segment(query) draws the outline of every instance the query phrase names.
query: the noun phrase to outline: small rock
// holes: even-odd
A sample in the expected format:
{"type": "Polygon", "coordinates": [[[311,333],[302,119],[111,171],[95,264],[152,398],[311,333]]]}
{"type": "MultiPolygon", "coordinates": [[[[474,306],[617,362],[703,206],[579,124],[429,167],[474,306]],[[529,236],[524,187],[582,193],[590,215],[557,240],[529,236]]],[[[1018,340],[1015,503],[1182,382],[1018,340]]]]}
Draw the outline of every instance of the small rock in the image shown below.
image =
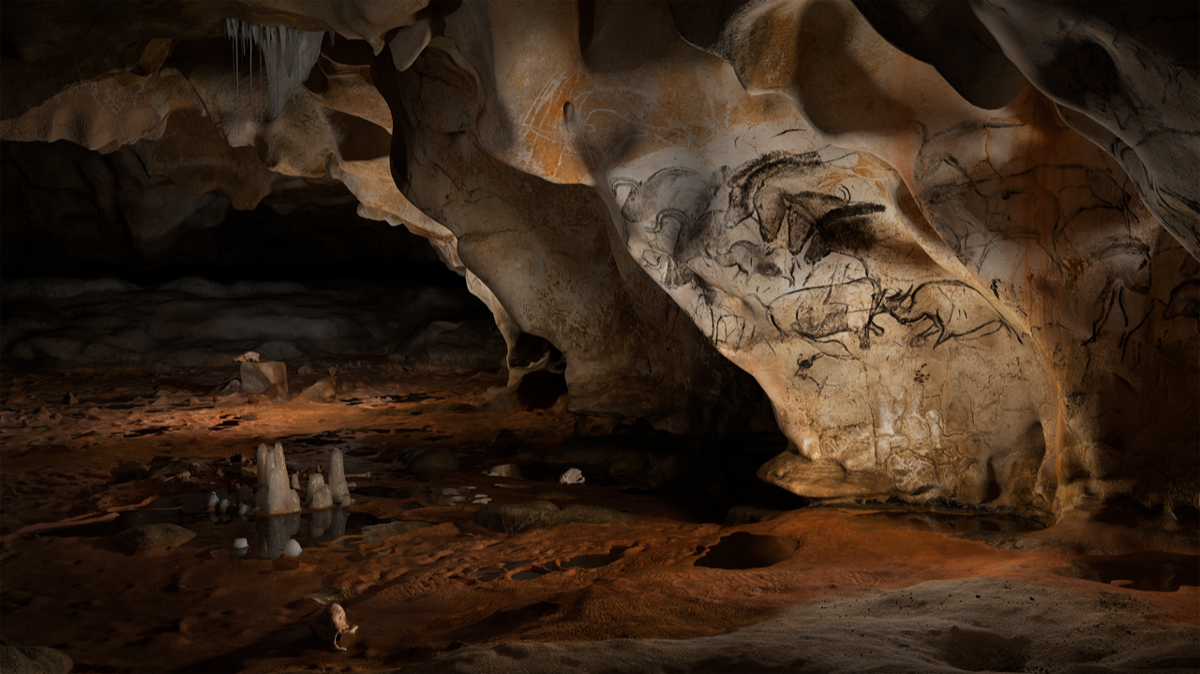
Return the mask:
{"type": "Polygon", "coordinates": [[[302,549],[299,543],[294,539],[289,539],[283,549],[283,554],[289,557],[295,558],[300,556],[302,552],[302,549]]]}
{"type": "Polygon", "coordinates": [[[215,397],[239,393],[241,390],[241,381],[235,378],[227,382],[213,391],[211,395],[215,397]]]}
{"type": "Polygon", "coordinates": [[[201,405],[201,402],[199,398],[195,396],[188,397],[186,404],[189,406],[193,407],[201,405]]]}
{"type": "Polygon", "coordinates": [[[488,476],[499,477],[507,477],[515,479],[524,479],[518,465],[509,463],[511,464],[503,464],[495,466],[486,473],[488,476]]]}
{"type": "Polygon", "coordinates": [[[265,392],[272,384],[278,384],[286,391],[287,383],[286,363],[275,361],[267,362],[243,362],[240,368],[241,382],[241,391],[249,393],[265,392]]]}
{"type": "Polygon", "coordinates": [[[167,523],[161,523],[136,526],[121,532],[118,536],[133,547],[140,550],[155,547],[176,547],[186,543],[195,537],[196,533],[184,527],[167,523]]]}
{"type": "Polygon", "coordinates": [[[298,375],[303,376],[312,375],[316,373],[316,372],[311,366],[306,363],[298,369],[298,375]]]}
{"type": "Polygon", "coordinates": [[[565,471],[558,481],[563,484],[583,484],[585,479],[580,470],[576,468],[572,468],[565,471]]]}
{"type": "Polygon", "coordinates": [[[78,403],[78,399],[73,392],[69,392],[62,398],[62,404],[67,405],[73,405],[78,403]]]}
{"type": "Polygon", "coordinates": [[[336,391],[336,377],[330,376],[317,381],[317,382],[301,391],[297,398],[311,402],[329,402],[335,399],[336,391]]]}
{"type": "Polygon", "coordinates": [[[259,362],[260,358],[260,354],[253,351],[248,351],[234,358],[234,360],[239,363],[254,362],[259,362]]]}
{"type": "Polygon", "coordinates": [[[488,451],[493,455],[504,456],[511,456],[521,447],[526,444],[525,441],[511,431],[504,429],[495,437],[488,451]]]}
{"type": "Polygon", "coordinates": [[[126,461],[110,471],[116,483],[121,483],[143,479],[149,475],[150,471],[146,465],[136,461],[126,461]]]}

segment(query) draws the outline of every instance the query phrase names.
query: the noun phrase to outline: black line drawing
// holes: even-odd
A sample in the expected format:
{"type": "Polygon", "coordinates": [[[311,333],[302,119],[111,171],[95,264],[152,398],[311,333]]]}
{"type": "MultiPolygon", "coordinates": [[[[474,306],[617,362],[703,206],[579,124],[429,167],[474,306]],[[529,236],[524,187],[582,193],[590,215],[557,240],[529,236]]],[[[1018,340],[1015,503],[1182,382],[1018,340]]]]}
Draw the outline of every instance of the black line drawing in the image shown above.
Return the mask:
{"type": "MultiPolygon", "coordinates": [[[[797,154],[776,151],[758,157],[733,170],[723,166],[708,176],[690,168],[662,168],[643,181],[618,178],[609,185],[621,206],[626,244],[639,237],[641,264],[666,290],[694,289],[695,297],[688,311],[717,345],[736,346],[757,332],[748,320],[729,307],[708,276],[696,272],[705,265],[715,265],[742,283],[765,289],[756,299],[777,331],[826,346],[850,336],[862,350],[870,348],[872,338],[886,334],[876,319],[884,314],[909,330],[908,346],[937,348],[950,341],[980,338],[1009,328],[975,288],[961,281],[945,279],[915,281],[906,287],[887,287],[871,269],[878,257],[878,217],[886,217],[888,205],[855,200],[846,185],[830,181],[827,167],[816,152],[797,154]]],[[[815,360],[800,360],[794,377],[809,378],[807,371],[815,360]]]]}

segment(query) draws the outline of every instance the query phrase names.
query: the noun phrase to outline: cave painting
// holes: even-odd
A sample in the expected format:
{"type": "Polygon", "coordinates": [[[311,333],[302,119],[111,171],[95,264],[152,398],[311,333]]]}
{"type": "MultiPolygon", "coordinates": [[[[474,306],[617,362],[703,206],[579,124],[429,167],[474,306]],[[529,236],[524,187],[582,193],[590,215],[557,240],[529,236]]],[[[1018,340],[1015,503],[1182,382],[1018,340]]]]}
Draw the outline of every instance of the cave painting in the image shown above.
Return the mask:
{"type": "MultiPolygon", "coordinates": [[[[951,273],[917,246],[893,199],[896,176],[869,158],[828,146],[805,152],[771,150],[735,165],[704,169],[671,167],[648,171],[644,179],[618,175],[607,184],[619,209],[618,230],[631,253],[724,354],[752,373],[772,398],[777,419],[795,447],[763,468],[762,478],[810,497],[836,497],[899,494],[921,499],[938,497],[1053,509],[1064,501],[1086,499],[1077,485],[1063,492],[1061,483],[1087,474],[1093,485],[1145,479],[1153,455],[1184,457],[1170,444],[1184,442],[1178,432],[1137,452],[1122,437],[1146,441],[1145,422],[1107,414],[1095,404],[1096,391],[1122,386],[1153,392],[1156,380],[1180,391],[1172,404],[1186,407],[1191,399],[1178,388],[1188,377],[1147,364],[1148,342],[1195,344],[1196,330],[1165,322],[1197,315],[1195,261],[1143,219],[1125,191],[1119,208],[1102,199],[1107,171],[1066,166],[1055,199],[1077,201],[1040,243],[1037,220],[1020,221],[1021,229],[977,232],[958,241],[962,257],[990,258],[994,268],[1022,260],[1012,245],[1026,240],[1079,266],[1069,294],[1051,295],[1052,300],[1073,310],[1005,305],[1012,288],[999,279],[981,288],[951,273]],[[986,234],[991,250],[964,252],[986,234]],[[1071,250],[1087,250],[1086,261],[1072,262],[1071,250]],[[1077,175],[1087,189],[1080,198],[1077,175]]],[[[1009,181],[996,180],[983,191],[1007,191],[1005,199],[1023,206],[984,211],[991,221],[1004,222],[1031,211],[1009,181]]],[[[1158,491],[1189,498],[1185,478],[1158,491]]],[[[1178,474],[1187,475],[1185,457],[1178,474]]]]}
{"type": "Polygon", "coordinates": [[[1041,413],[1043,393],[1028,344],[975,287],[948,275],[911,243],[886,191],[895,176],[875,161],[830,147],[806,152],[776,150],[707,171],[680,167],[661,168],[640,180],[624,176],[610,178],[609,187],[620,210],[622,236],[635,260],[679,303],[720,350],[757,377],[774,401],[777,418],[797,447],[783,461],[804,461],[813,481],[788,487],[811,496],[876,495],[898,490],[911,496],[943,495],[977,499],[988,493],[1030,496],[1038,464],[1045,452],[1041,413]],[[1003,371],[1021,380],[987,377],[986,369],[1003,371]],[[970,393],[957,390],[965,379],[980,382],[970,393]],[[993,458],[999,446],[1010,455],[1004,459],[993,458]]]}
{"type": "Polygon", "coordinates": [[[690,289],[693,315],[716,343],[735,347],[764,330],[817,343],[869,350],[872,337],[887,333],[877,317],[888,316],[907,334],[909,346],[936,348],[949,340],[975,338],[1010,329],[973,287],[954,279],[921,280],[898,286],[871,270],[887,263],[880,260],[878,221],[887,217],[888,205],[854,199],[844,183],[831,193],[811,189],[828,170],[815,152],[795,154],[780,151],[762,156],[733,170],[723,166],[707,179],[693,169],[662,169],[641,182],[625,179],[612,180],[612,191],[625,194],[621,212],[627,234],[644,238],[640,261],[661,285],[671,290],[690,289]],[[748,327],[744,318],[721,307],[709,284],[750,286],[770,319],[769,326],[748,327]],[[718,274],[694,272],[688,265],[714,263],[718,274]]]}

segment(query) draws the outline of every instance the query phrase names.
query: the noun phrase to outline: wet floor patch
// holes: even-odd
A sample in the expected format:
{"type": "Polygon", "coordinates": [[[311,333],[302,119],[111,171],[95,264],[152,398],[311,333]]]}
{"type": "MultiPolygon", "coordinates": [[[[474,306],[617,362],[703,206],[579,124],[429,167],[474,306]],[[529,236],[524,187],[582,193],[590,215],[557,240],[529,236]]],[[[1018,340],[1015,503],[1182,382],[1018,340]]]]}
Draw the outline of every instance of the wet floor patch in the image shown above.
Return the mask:
{"type": "Polygon", "coordinates": [[[606,555],[583,555],[572,558],[560,565],[565,569],[571,568],[594,569],[602,567],[617,561],[629,547],[613,547],[606,555]]]}
{"type": "MultiPolygon", "coordinates": [[[[197,534],[185,547],[232,551],[233,541],[245,537],[250,547],[243,556],[254,559],[275,559],[282,555],[283,548],[288,540],[295,539],[304,549],[325,546],[340,538],[362,534],[366,528],[378,524],[378,520],[365,514],[348,512],[341,508],[271,517],[248,518],[236,516],[236,505],[230,507],[226,514],[208,513],[204,510],[209,493],[194,493],[160,498],[143,508],[122,513],[114,520],[52,530],[40,535],[63,537],[85,537],[89,538],[112,537],[132,527],[151,524],[173,524],[187,528],[197,534]]],[[[232,501],[236,499],[218,489],[218,497],[232,501]]]]}
{"type": "Polygon", "coordinates": [[[141,437],[151,435],[161,435],[167,432],[177,430],[175,427],[163,426],[154,426],[135,430],[125,434],[125,437],[141,437]]]}
{"type": "Polygon", "coordinates": [[[432,526],[430,523],[417,521],[394,521],[363,526],[360,533],[366,536],[366,542],[370,543],[379,542],[390,537],[402,535],[421,528],[432,526]]]}
{"type": "Polygon", "coordinates": [[[722,538],[716,545],[711,546],[703,556],[696,560],[695,566],[733,570],[739,570],[768,567],[794,556],[799,544],[793,540],[775,536],[751,534],[744,532],[736,532],[722,538]]]}
{"type": "Polygon", "coordinates": [[[503,576],[505,574],[505,570],[497,567],[483,567],[469,574],[469,577],[476,580],[484,582],[490,581],[503,576]]]}
{"type": "Polygon", "coordinates": [[[1123,588],[1145,591],[1174,592],[1184,585],[1200,586],[1200,555],[1148,551],[1119,555],[1091,555],[1072,560],[1071,566],[1054,572],[1059,575],[1110,584],[1116,581],[1127,581],[1118,585],[1123,588]]]}

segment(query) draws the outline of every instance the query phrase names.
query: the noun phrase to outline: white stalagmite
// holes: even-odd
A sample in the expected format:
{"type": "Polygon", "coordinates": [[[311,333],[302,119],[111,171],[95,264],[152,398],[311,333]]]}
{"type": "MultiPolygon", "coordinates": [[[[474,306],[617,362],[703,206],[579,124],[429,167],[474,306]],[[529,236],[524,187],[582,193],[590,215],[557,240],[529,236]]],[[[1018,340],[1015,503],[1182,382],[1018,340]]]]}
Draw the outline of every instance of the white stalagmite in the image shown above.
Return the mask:
{"type": "Polygon", "coordinates": [[[331,457],[329,487],[331,494],[333,503],[341,504],[345,505],[351,503],[351,499],[349,495],[348,486],[345,477],[342,452],[339,450],[334,450],[331,457]]]}
{"type": "MultiPolygon", "coordinates": [[[[294,92],[308,77],[319,56],[324,32],[300,32],[293,26],[265,26],[243,22],[236,18],[226,18],[225,33],[233,41],[235,77],[239,66],[240,54],[244,48],[250,58],[250,91],[254,88],[253,75],[254,49],[258,50],[264,63],[260,77],[265,77],[269,101],[269,120],[277,118],[294,92]]],[[[235,96],[236,104],[240,106],[240,82],[237,82],[235,96]]]]}
{"type": "Polygon", "coordinates": [[[257,450],[256,461],[257,487],[260,491],[267,486],[267,473],[269,466],[267,459],[270,450],[265,443],[260,443],[257,450]]]}
{"type": "MultiPolygon", "coordinates": [[[[299,495],[290,485],[283,449],[281,443],[276,443],[275,448],[269,451],[259,470],[260,487],[256,497],[256,506],[270,515],[277,515],[297,512],[301,509],[299,495]]],[[[259,447],[261,453],[265,445],[259,447]]]]}
{"type": "Polygon", "coordinates": [[[325,484],[324,476],[319,473],[313,473],[309,478],[307,489],[308,508],[314,510],[321,510],[329,508],[333,506],[332,494],[329,486],[325,484]]]}

